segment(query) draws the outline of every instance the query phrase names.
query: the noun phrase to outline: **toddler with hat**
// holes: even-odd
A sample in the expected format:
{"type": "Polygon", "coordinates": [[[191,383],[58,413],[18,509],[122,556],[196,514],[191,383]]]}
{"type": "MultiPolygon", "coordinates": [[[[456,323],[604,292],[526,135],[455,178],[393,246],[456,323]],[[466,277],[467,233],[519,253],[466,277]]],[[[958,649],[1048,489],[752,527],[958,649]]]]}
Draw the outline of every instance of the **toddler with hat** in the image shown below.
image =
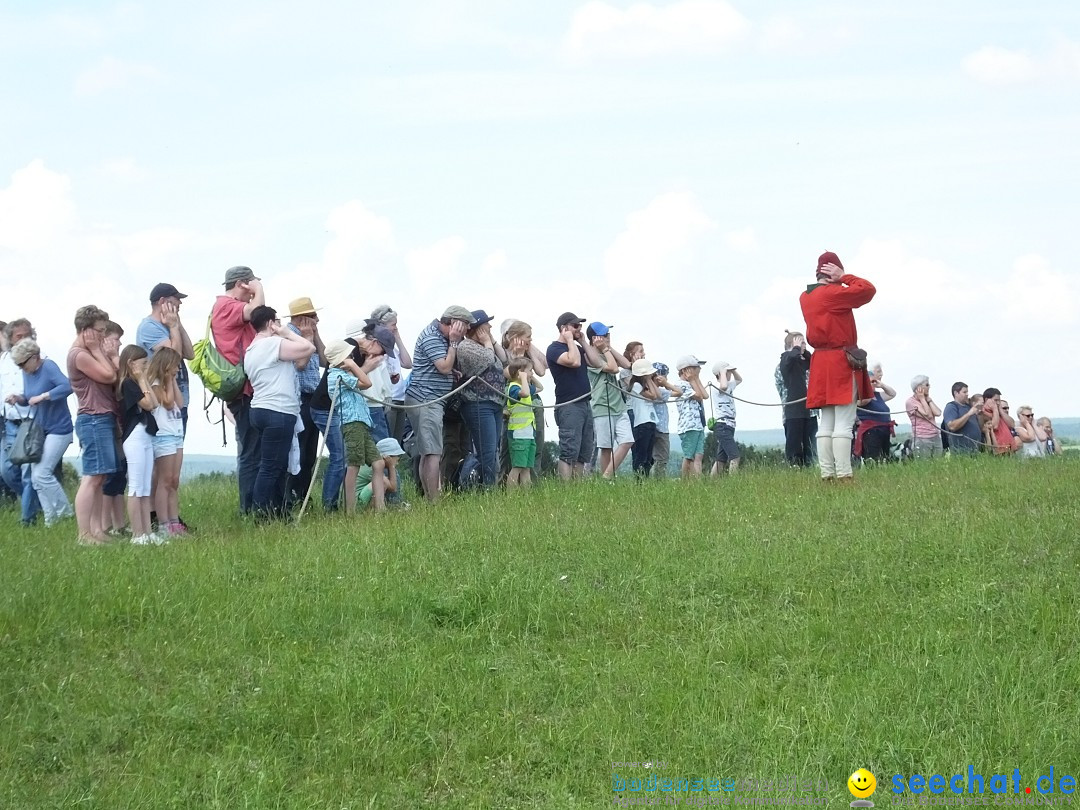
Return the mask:
{"type": "MultiPolygon", "coordinates": [[[[399,493],[399,478],[397,470],[398,461],[405,454],[399,442],[393,438],[386,438],[376,442],[376,450],[381,459],[382,485],[383,492],[387,495],[399,493]]],[[[375,491],[373,466],[363,466],[358,472],[356,484],[356,496],[361,508],[366,508],[372,503],[375,491]]],[[[402,508],[409,508],[409,503],[402,501],[398,501],[402,508]]]]}

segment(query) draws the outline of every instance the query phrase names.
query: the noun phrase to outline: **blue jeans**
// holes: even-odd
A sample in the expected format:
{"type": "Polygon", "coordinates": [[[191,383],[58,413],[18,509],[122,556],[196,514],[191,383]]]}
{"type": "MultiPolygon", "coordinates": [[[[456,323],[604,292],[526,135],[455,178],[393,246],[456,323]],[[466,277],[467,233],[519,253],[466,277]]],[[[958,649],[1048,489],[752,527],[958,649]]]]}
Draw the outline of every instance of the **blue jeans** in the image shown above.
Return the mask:
{"type": "Polygon", "coordinates": [[[489,400],[467,401],[461,403],[459,410],[469,430],[473,449],[480,461],[482,482],[485,487],[493,486],[497,481],[499,436],[502,428],[501,405],[489,400]]]}
{"type": "MultiPolygon", "coordinates": [[[[30,474],[24,476],[28,487],[32,485],[40,501],[44,513],[46,527],[60,519],[74,515],[72,507],[64,491],[55,474],[55,470],[72,441],[72,433],[63,434],[46,434],[41,461],[28,466],[31,470],[30,474]]],[[[26,502],[26,490],[24,489],[24,505],[26,502]]]]}
{"type": "Polygon", "coordinates": [[[259,469],[261,456],[259,431],[253,427],[250,420],[251,398],[247,395],[242,395],[228,405],[235,419],[235,436],[237,448],[237,472],[240,510],[243,515],[252,511],[255,483],[259,469]]]}
{"type": "Polygon", "coordinates": [[[297,417],[293,414],[252,407],[249,411],[250,426],[259,433],[260,453],[252,500],[252,509],[260,515],[270,517],[284,517],[287,507],[288,461],[297,417]]]}
{"type": "Polygon", "coordinates": [[[2,451],[2,473],[4,481],[12,492],[20,498],[21,508],[21,519],[24,525],[32,523],[40,510],[40,505],[38,496],[32,485],[30,465],[13,465],[8,459],[9,452],[14,442],[19,426],[11,421],[5,421],[2,451]]]}
{"type": "Polygon", "coordinates": [[[329,412],[312,408],[310,414],[313,421],[326,438],[325,444],[329,454],[329,458],[323,481],[323,499],[324,507],[331,510],[337,509],[338,507],[346,469],[344,443],[342,434],[340,410],[335,408],[332,422],[328,423],[329,412]]]}
{"type": "Polygon", "coordinates": [[[390,431],[384,407],[372,406],[369,409],[372,421],[371,428],[371,434],[373,441],[377,442],[390,436],[390,431]]]}

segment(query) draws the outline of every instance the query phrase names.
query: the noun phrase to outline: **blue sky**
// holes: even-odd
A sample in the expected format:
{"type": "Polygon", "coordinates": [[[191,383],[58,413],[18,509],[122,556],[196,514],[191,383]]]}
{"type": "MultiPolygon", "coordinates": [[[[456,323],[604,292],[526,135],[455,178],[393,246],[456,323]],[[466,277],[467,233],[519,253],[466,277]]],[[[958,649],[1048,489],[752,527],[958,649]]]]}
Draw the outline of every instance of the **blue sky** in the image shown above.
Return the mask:
{"type": "MultiPolygon", "coordinates": [[[[797,299],[820,251],[835,250],[850,270],[878,284],[879,296],[859,313],[861,340],[903,395],[913,374],[928,373],[941,406],[954,379],[1001,390],[1049,415],[1074,415],[1076,358],[1068,348],[1080,311],[1075,241],[1080,173],[1080,9],[1069,3],[744,4],[705,0],[646,3],[450,2],[421,3],[3,4],[0,22],[0,318],[31,317],[48,352],[59,358],[70,341],[74,308],[94,302],[134,329],[155,281],[171,281],[190,295],[181,314],[193,335],[200,333],[226,267],[248,263],[265,279],[270,303],[283,310],[294,296],[310,295],[323,310],[324,334],[336,337],[348,320],[386,301],[400,310],[403,333],[413,335],[450,302],[528,320],[542,344],[551,339],[556,315],[567,308],[614,325],[615,343],[643,340],[649,358],[672,362],[682,352],[739,364],[747,399],[775,400],[772,376],[785,328],[801,328],[797,299]]],[[[774,427],[777,411],[740,406],[740,427],[774,427]]],[[[220,442],[203,424],[188,438],[192,452],[213,452],[220,442]]]]}

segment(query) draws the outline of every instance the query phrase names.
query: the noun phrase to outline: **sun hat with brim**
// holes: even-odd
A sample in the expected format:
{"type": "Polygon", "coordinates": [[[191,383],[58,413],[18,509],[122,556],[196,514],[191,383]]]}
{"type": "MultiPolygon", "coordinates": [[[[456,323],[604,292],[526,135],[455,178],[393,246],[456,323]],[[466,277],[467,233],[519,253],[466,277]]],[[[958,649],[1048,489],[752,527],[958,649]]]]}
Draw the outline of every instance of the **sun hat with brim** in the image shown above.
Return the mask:
{"type": "Polygon", "coordinates": [[[225,276],[224,285],[228,285],[231,283],[237,283],[258,280],[251,268],[244,266],[234,266],[227,270],[225,276]]]}
{"type": "Polygon", "coordinates": [[[391,456],[403,456],[405,453],[400,444],[395,438],[385,438],[376,442],[376,449],[379,454],[384,457],[391,456]]]}
{"type": "Polygon", "coordinates": [[[681,371],[686,368],[696,366],[700,367],[705,365],[706,361],[698,359],[695,355],[686,355],[679,358],[676,363],[676,367],[677,371],[681,371]]]}
{"type": "Polygon", "coordinates": [[[292,300],[289,304],[289,311],[290,317],[313,314],[317,312],[319,308],[314,307],[312,300],[308,297],[303,297],[292,300]]]}
{"type": "Polygon", "coordinates": [[[442,319],[459,320],[471,325],[474,321],[473,314],[467,308],[457,305],[450,305],[442,314],[442,319]]]}
{"type": "Polygon", "coordinates": [[[653,365],[648,361],[643,359],[634,361],[631,367],[631,375],[638,377],[646,377],[655,374],[656,370],[653,365]]]}
{"type": "Polygon", "coordinates": [[[330,345],[325,348],[325,354],[328,366],[332,367],[338,366],[350,357],[354,349],[353,346],[344,340],[335,340],[330,345]]]}
{"type": "Polygon", "coordinates": [[[736,366],[726,361],[717,361],[712,368],[713,375],[719,375],[722,371],[726,369],[730,371],[736,369],[736,366]]]}

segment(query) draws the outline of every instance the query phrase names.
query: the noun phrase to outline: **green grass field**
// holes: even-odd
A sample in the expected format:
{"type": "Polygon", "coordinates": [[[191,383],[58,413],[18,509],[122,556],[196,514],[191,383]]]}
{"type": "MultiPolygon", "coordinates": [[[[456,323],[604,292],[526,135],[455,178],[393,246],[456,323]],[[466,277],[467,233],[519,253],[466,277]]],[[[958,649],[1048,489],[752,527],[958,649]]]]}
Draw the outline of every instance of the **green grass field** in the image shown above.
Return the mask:
{"type": "Polygon", "coordinates": [[[809,473],[760,469],[722,480],[547,484],[528,493],[456,497],[436,507],[355,519],[312,513],[303,525],[262,528],[239,521],[228,481],[192,484],[182,491],[183,512],[198,537],[163,547],[77,548],[73,528],[21,530],[10,510],[0,515],[3,554],[0,572],[0,807],[149,808],[612,807],[614,777],[642,777],[647,771],[611,763],[653,761],[671,778],[827,778],[831,807],[847,806],[846,776],[861,765],[878,775],[877,806],[887,806],[891,774],[991,772],[1080,772],[1080,639],[1079,458],[1032,463],[983,457],[865,471],[852,488],[826,488],[809,473]]]}

